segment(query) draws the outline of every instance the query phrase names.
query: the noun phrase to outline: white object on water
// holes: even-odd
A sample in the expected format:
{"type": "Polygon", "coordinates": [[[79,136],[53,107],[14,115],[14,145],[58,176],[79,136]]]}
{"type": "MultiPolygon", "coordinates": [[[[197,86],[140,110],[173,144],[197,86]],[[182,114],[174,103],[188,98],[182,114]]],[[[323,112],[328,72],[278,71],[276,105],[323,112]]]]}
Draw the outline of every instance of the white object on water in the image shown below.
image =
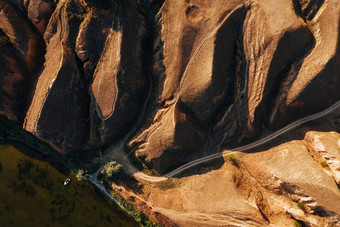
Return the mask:
{"type": "Polygon", "coordinates": [[[64,181],[64,184],[65,186],[69,184],[71,180],[72,179],[68,178],[64,181]]]}

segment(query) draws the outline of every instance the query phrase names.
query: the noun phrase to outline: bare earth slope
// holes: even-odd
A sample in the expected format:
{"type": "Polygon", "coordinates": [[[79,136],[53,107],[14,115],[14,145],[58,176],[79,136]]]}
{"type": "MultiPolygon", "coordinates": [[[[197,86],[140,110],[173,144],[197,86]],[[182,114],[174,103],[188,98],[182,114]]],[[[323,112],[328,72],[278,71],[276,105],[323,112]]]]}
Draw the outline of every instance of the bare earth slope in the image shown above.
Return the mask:
{"type": "MultiPolygon", "coordinates": [[[[268,136],[294,122],[327,109],[340,99],[340,2],[336,0],[176,0],[119,0],[61,0],[57,1],[43,0],[0,0],[0,113],[23,124],[23,128],[55,146],[62,152],[82,164],[92,162],[102,164],[109,160],[118,159],[126,166],[130,174],[140,165],[159,174],[164,174],[196,159],[242,146],[268,136]]],[[[197,175],[194,168],[186,177],[176,176],[181,184],[163,190],[146,182],[142,183],[143,190],[136,196],[134,187],[124,187],[126,197],[132,195],[138,199],[181,225],[209,225],[210,221],[218,225],[262,225],[272,223],[283,226],[292,225],[295,219],[317,226],[329,223],[338,224],[340,211],[339,202],[340,161],[338,113],[332,110],[332,115],[324,116],[307,127],[296,124],[298,133],[284,133],[274,145],[272,140],[263,147],[250,149],[240,154],[237,162],[212,161],[211,167],[197,175]]]]}

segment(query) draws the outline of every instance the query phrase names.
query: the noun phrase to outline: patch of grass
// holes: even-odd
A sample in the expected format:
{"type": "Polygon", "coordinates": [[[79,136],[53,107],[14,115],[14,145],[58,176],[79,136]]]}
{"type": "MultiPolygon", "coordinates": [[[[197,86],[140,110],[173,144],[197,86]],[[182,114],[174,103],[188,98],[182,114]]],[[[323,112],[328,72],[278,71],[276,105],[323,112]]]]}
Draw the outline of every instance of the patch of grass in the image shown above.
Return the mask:
{"type": "Polygon", "coordinates": [[[232,153],[231,155],[227,155],[225,158],[225,161],[231,162],[233,165],[238,166],[238,162],[236,158],[232,153]]]}
{"type": "Polygon", "coordinates": [[[170,179],[168,179],[164,181],[158,182],[156,185],[157,187],[164,191],[172,188],[175,188],[177,185],[174,180],[175,179],[168,178],[170,179]]]}
{"type": "Polygon", "coordinates": [[[323,161],[320,163],[323,168],[325,168],[329,167],[328,163],[325,161],[323,161]]]}
{"type": "Polygon", "coordinates": [[[116,161],[112,161],[108,163],[107,163],[100,172],[98,176],[99,181],[102,183],[105,181],[112,180],[116,178],[121,176],[123,172],[123,166],[119,163],[116,161]]]}
{"type": "Polygon", "coordinates": [[[236,160],[235,156],[233,155],[228,155],[227,157],[226,155],[226,160],[231,162],[235,162],[236,160]]]}
{"type": "Polygon", "coordinates": [[[75,14],[76,19],[81,22],[82,21],[84,20],[84,15],[82,14],[75,14]]]}
{"type": "Polygon", "coordinates": [[[90,175],[87,170],[79,169],[77,175],[76,173],[76,178],[80,181],[85,181],[89,179],[90,177],[90,175]]]}
{"type": "Polygon", "coordinates": [[[137,151],[135,158],[134,165],[142,168],[142,170],[141,171],[146,174],[152,176],[160,176],[160,175],[155,169],[151,169],[142,161],[145,160],[146,155],[145,157],[144,153],[143,155],[140,155],[137,151]],[[140,165],[137,165],[138,164],[140,165]]]}
{"type": "Polygon", "coordinates": [[[78,2],[82,2],[84,5],[84,3],[88,6],[92,8],[96,8],[97,9],[102,10],[114,7],[116,4],[121,2],[121,0],[74,0],[72,1],[78,2]]]}
{"type": "Polygon", "coordinates": [[[4,34],[5,35],[1,35],[0,38],[0,44],[4,46],[7,45],[11,44],[11,42],[8,36],[4,34]]]}
{"type": "Polygon", "coordinates": [[[294,223],[294,227],[302,227],[302,225],[299,221],[295,220],[294,223]]]}
{"type": "Polygon", "coordinates": [[[85,2],[78,0],[68,0],[67,2],[68,12],[70,16],[70,18],[74,18],[78,21],[81,22],[85,19],[86,11],[87,11],[86,6],[87,6],[85,2]]]}
{"type": "Polygon", "coordinates": [[[119,175],[123,170],[123,166],[119,163],[116,161],[112,161],[108,163],[107,163],[101,171],[101,173],[108,177],[109,179],[119,175]]]}
{"type": "Polygon", "coordinates": [[[153,176],[160,176],[160,175],[156,170],[147,168],[143,162],[142,165],[143,163],[143,167],[142,172],[148,175],[153,176]]]}
{"type": "Polygon", "coordinates": [[[150,218],[145,214],[141,211],[139,210],[132,204],[127,201],[121,196],[116,192],[112,190],[112,188],[107,185],[105,185],[106,189],[122,208],[136,220],[141,226],[146,227],[160,227],[160,225],[155,221],[150,218]]]}
{"type": "Polygon", "coordinates": [[[297,203],[298,209],[299,207],[302,211],[306,212],[306,208],[304,204],[300,202],[297,203]]]}

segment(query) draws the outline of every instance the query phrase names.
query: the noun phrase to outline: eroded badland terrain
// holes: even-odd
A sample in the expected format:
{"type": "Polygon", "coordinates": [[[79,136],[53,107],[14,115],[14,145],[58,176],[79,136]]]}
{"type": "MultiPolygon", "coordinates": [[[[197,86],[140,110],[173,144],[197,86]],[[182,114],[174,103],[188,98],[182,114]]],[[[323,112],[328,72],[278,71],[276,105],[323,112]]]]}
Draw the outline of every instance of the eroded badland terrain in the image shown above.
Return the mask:
{"type": "Polygon", "coordinates": [[[139,209],[164,226],[304,226],[340,226],[340,37],[340,0],[334,0],[70,0],[0,0],[0,113],[21,124],[23,128],[49,144],[83,168],[93,170],[114,159],[124,166],[124,176],[110,181],[114,190],[139,209]]]}

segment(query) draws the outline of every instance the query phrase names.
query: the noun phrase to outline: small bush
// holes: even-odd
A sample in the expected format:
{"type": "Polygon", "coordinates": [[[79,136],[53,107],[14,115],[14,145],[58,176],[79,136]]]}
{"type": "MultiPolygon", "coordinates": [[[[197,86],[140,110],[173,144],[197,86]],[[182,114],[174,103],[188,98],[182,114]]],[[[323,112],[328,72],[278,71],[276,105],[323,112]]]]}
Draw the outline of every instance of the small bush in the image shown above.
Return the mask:
{"type": "Polygon", "coordinates": [[[115,191],[112,190],[112,188],[106,188],[110,193],[113,198],[116,199],[118,204],[140,224],[141,226],[146,227],[151,227],[155,226],[156,227],[160,226],[157,222],[150,218],[145,214],[137,208],[134,205],[127,201],[115,191]]]}
{"type": "Polygon", "coordinates": [[[76,19],[81,22],[82,21],[84,20],[84,15],[80,14],[75,14],[76,19]]]}
{"type": "Polygon", "coordinates": [[[156,184],[158,188],[159,188],[164,191],[171,188],[175,188],[177,185],[173,179],[170,178],[164,181],[159,182],[156,184]]]}
{"type": "Polygon", "coordinates": [[[231,162],[233,165],[238,166],[238,164],[237,160],[235,156],[231,154],[232,155],[227,155],[225,159],[227,161],[231,162]]]}
{"type": "Polygon", "coordinates": [[[4,46],[10,44],[11,44],[11,42],[8,36],[6,35],[1,35],[0,38],[0,44],[4,46]]]}
{"type": "Polygon", "coordinates": [[[85,181],[89,179],[90,178],[90,174],[87,173],[89,172],[82,169],[79,169],[76,175],[76,178],[80,181],[85,181]]]}
{"type": "Polygon", "coordinates": [[[305,212],[306,210],[306,208],[304,204],[300,202],[297,203],[298,208],[299,208],[303,211],[305,212]]]}
{"type": "Polygon", "coordinates": [[[323,161],[320,163],[323,168],[325,168],[329,167],[328,163],[325,161],[323,161]]]}
{"type": "Polygon", "coordinates": [[[229,155],[227,156],[226,157],[227,161],[235,162],[236,160],[235,156],[233,155],[229,155]]]}
{"type": "Polygon", "coordinates": [[[294,227],[302,227],[302,225],[299,221],[295,220],[294,223],[294,227]]]}
{"type": "Polygon", "coordinates": [[[120,175],[123,171],[123,166],[119,163],[116,161],[110,161],[112,162],[107,163],[100,172],[100,175],[107,180],[108,179],[112,180],[114,178],[120,175]]]}

